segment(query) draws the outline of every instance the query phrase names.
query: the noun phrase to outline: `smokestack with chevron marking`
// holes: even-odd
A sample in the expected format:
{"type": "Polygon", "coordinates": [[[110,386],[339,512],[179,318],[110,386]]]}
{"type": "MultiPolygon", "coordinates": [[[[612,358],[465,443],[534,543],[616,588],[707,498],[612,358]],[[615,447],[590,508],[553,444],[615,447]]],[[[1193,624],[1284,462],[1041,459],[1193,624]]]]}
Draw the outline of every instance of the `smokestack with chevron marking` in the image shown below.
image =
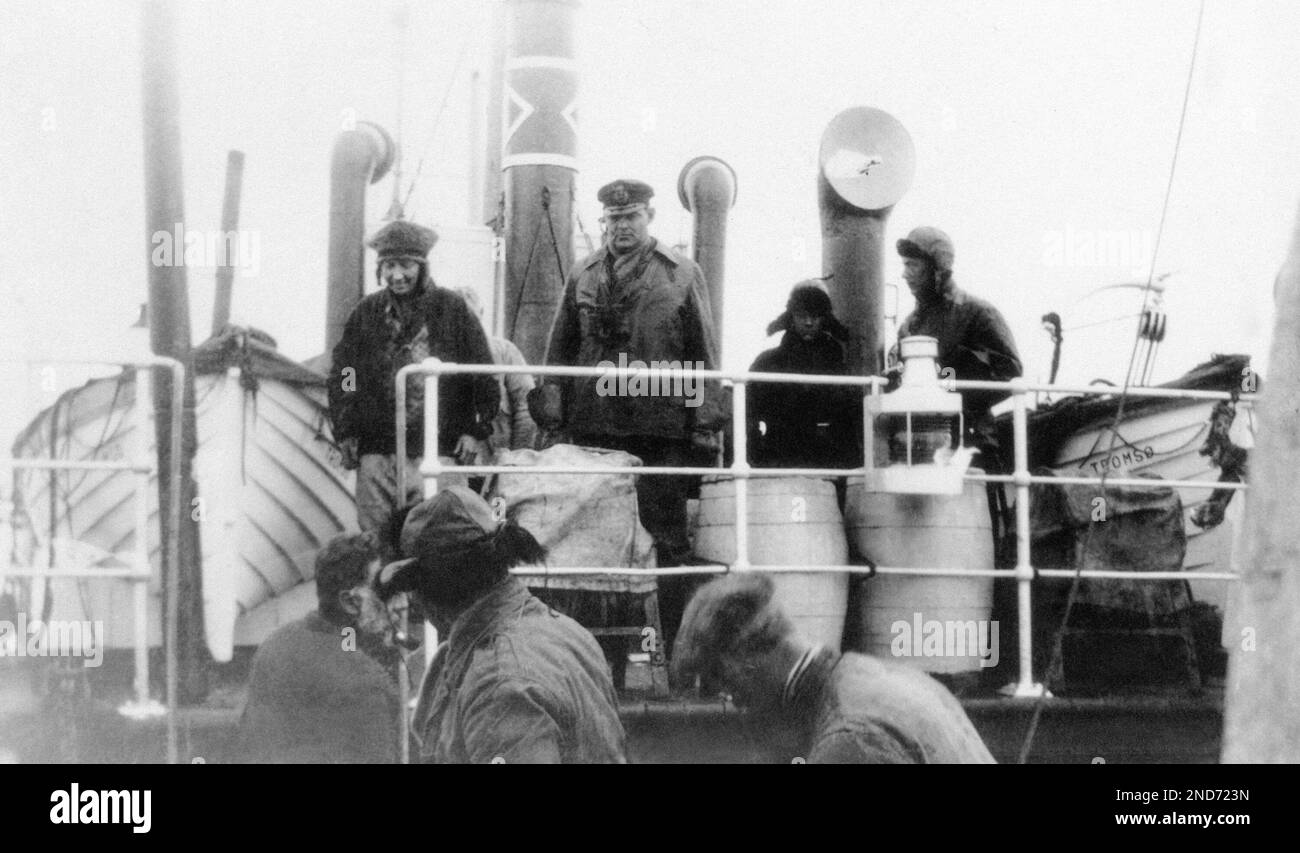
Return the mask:
{"type": "Polygon", "coordinates": [[[550,329],[573,261],[572,245],[574,186],[577,169],[577,75],[575,59],[574,19],[579,5],[575,0],[506,0],[506,46],[501,167],[504,172],[506,230],[505,239],[505,335],[517,345],[529,363],[543,362],[550,329]]]}

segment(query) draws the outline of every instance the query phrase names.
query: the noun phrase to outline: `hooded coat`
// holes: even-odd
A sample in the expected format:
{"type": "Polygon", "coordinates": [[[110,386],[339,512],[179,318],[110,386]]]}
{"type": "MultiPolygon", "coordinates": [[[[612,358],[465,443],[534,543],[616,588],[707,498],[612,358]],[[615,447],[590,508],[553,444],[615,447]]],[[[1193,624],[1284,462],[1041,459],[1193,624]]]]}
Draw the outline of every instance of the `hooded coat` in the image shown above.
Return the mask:
{"type": "MultiPolygon", "coordinates": [[[[898,340],[918,334],[938,339],[938,362],[941,368],[952,368],[957,380],[1008,381],[1022,375],[1022,365],[1011,331],[999,311],[990,303],[964,292],[949,278],[934,297],[919,303],[898,328],[898,340]]],[[[989,408],[1009,396],[1007,392],[966,390],[962,392],[966,426],[977,432],[985,442],[995,445],[988,423],[989,408]]]]}
{"type": "MultiPolygon", "coordinates": [[[[364,297],[351,314],[333,354],[329,391],[330,413],[335,441],[357,438],[359,455],[396,453],[395,376],[401,367],[419,360],[411,351],[422,321],[427,330],[427,356],[464,364],[493,364],[492,354],[480,323],[457,293],[436,286],[422,275],[422,289],[410,298],[418,300],[411,311],[398,311],[395,298],[387,288],[364,297]],[[399,322],[394,321],[401,313],[409,316],[399,322]]],[[[439,454],[450,456],[462,433],[483,440],[492,434],[492,423],[498,412],[499,390],[497,378],[490,375],[455,375],[442,378],[439,384],[439,454]]],[[[406,435],[408,458],[423,455],[424,429],[421,409],[410,407],[406,435]]],[[[412,381],[407,398],[420,393],[417,382],[412,381]]]]}
{"type": "MultiPolygon", "coordinates": [[[[752,465],[771,467],[854,467],[853,456],[859,444],[854,429],[856,408],[861,396],[850,386],[810,385],[752,382],[748,391],[748,429],[752,465]],[[765,424],[765,432],[760,432],[759,423],[765,424]]],[[[809,342],[792,331],[785,331],[778,347],[762,352],[749,368],[750,372],[790,373],[847,376],[843,345],[828,333],[821,332],[809,342]]]]}

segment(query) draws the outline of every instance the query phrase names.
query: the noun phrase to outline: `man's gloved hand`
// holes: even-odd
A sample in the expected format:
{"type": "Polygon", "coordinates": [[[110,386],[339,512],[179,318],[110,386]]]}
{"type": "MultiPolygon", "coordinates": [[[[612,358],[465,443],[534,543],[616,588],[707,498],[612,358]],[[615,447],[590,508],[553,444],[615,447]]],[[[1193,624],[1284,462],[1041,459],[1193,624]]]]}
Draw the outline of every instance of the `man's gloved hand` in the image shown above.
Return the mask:
{"type": "Polygon", "coordinates": [[[345,470],[356,470],[359,466],[358,439],[354,437],[344,439],[338,442],[338,448],[340,456],[340,463],[345,470]]]}
{"type": "Polygon", "coordinates": [[[551,384],[542,384],[532,389],[527,396],[527,401],[530,415],[535,423],[541,430],[554,431],[562,428],[564,417],[562,398],[562,390],[559,386],[551,384]]]}

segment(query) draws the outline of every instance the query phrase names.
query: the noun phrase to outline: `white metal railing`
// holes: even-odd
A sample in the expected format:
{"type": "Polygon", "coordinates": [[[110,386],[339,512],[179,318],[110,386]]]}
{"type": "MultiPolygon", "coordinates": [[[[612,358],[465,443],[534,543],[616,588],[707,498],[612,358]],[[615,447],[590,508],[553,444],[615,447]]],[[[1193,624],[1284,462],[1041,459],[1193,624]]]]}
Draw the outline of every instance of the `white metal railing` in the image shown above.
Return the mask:
{"type": "MultiPolygon", "coordinates": [[[[526,569],[516,573],[535,576],[720,574],[737,570],[820,572],[1013,578],[1017,581],[1019,679],[1011,694],[1020,699],[1042,696],[1044,686],[1033,682],[1031,586],[1035,578],[1121,579],[1142,582],[1178,580],[1236,581],[1238,576],[1229,572],[1129,572],[1109,570],[1035,569],[1030,560],[1030,486],[1037,483],[1068,484],[1101,484],[1147,488],[1246,490],[1246,484],[1205,480],[1175,480],[1140,478],[1031,475],[1028,464],[1028,395],[1043,392],[1116,397],[1120,392],[1112,387],[1055,385],[1018,379],[1002,382],[942,379],[944,390],[997,390],[1011,393],[1014,467],[1012,474],[966,474],[967,481],[1014,484],[1017,558],[1015,568],[971,570],[953,567],[833,566],[751,566],[748,559],[748,479],[758,477],[861,477],[865,469],[799,468],[752,468],[747,462],[747,382],[860,386],[875,394],[889,381],[883,377],[831,376],[695,370],[688,372],[695,381],[724,381],[732,386],[733,463],[728,467],[580,466],[530,466],[529,474],[641,474],[716,475],[725,471],[735,479],[735,564],[651,569],[626,569],[597,567],[526,569]]],[[[516,375],[574,377],[635,376],[654,381],[682,377],[681,369],[461,364],[430,358],[399,370],[396,376],[397,495],[405,495],[406,418],[406,385],[411,376],[424,376],[424,453],[420,468],[426,496],[436,493],[438,475],[450,470],[465,475],[519,472],[518,466],[487,465],[447,466],[438,460],[438,377],[445,375],[516,375]]],[[[1122,392],[1128,397],[1255,402],[1257,395],[1209,391],[1132,387],[1122,392]]]]}
{"type": "MultiPolygon", "coordinates": [[[[29,364],[115,365],[122,369],[135,368],[135,401],[132,413],[135,429],[128,460],[82,460],[0,457],[0,471],[10,473],[15,470],[84,471],[129,471],[134,479],[132,569],[93,568],[60,569],[52,564],[45,567],[15,567],[11,547],[0,547],[0,577],[30,577],[36,582],[52,579],[128,580],[132,588],[134,669],[133,678],[133,699],[120,709],[123,714],[135,717],[156,716],[165,712],[168,718],[168,752],[171,763],[176,761],[177,739],[175,720],[177,693],[176,628],[177,604],[176,593],[178,546],[176,534],[180,517],[180,454],[185,366],[174,358],[156,356],[137,361],[111,362],[51,359],[23,360],[29,364]],[[151,368],[167,367],[172,373],[171,416],[171,505],[160,513],[160,523],[167,523],[172,533],[168,540],[166,591],[166,708],[149,699],[148,584],[153,574],[149,556],[149,480],[157,471],[156,457],[150,453],[150,436],[154,435],[151,368]]],[[[0,496],[0,529],[13,531],[13,500],[0,496]]]]}

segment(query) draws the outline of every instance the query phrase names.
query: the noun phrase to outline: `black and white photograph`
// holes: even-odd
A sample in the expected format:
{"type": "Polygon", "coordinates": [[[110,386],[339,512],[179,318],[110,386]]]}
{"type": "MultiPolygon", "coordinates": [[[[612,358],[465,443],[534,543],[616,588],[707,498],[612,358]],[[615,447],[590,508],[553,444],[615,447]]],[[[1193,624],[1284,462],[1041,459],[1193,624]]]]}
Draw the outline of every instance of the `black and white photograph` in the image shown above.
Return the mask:
{"type": "MultiPolygon", "coordinates": [[[[0,763],[28,765],[297,764],[978,764],[1113,765],[1300,764],[1300,111],[1294,79],[1300,8],[1286,0],[866,0],[4,0],[0,23],[0,763]]],[[[1250,825],[1252,786],[1226,774],[1212,789],[1166,770],[1158,787],[1103,782],[1089,805],[1100,824],[1250,825]]],[[[86,780],[51,785],[47,824],[121,823],[148,834],[151,799],[86,780]]]]}

